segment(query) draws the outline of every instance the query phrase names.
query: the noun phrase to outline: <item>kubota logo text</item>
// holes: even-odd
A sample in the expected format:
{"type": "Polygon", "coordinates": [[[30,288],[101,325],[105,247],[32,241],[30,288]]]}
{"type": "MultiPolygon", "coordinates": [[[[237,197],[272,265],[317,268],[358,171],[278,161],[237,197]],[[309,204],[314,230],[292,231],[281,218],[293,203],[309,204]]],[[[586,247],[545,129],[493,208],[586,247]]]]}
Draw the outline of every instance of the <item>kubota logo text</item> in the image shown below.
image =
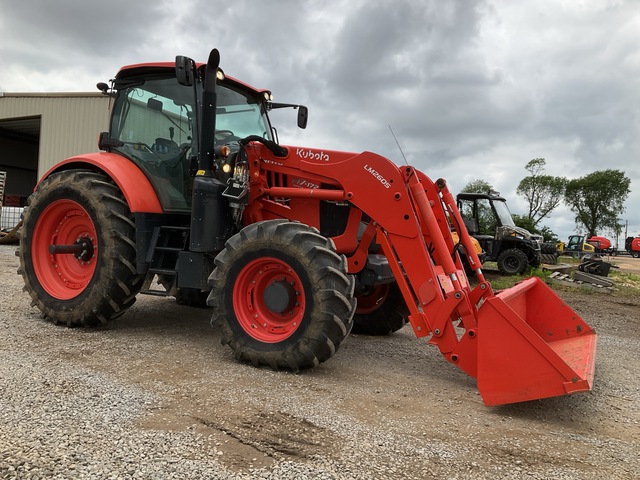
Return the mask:
{"type": "Polygon", "coordinates": [[[323,161],[328,162],[330,159],[329,155],[322,151],[318,152],[310,149],[306,149],[298,148],[296,151],[296,155],[301,158],[305,159],[314,160],[319,160],[323,161]]]}
{"type": "Polygon", "coordinates": [[[390,184],[381,174],[371,167],[365,164],[364,169],[377,179],[386,189],[390,188],[390,184]]]}

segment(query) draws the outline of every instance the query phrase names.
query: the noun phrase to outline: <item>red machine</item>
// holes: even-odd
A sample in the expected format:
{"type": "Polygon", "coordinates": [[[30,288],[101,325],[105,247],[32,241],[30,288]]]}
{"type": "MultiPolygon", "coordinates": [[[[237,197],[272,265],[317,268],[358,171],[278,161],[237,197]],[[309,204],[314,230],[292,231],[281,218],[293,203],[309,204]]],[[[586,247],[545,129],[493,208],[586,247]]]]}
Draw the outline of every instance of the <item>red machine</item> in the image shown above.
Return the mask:
{"type": "Polygon", "coordinates": [[[610,240],[605,237],[599,236],[591,236],[585,241],[594,246],[596,253],[605,253],[611,250],[612,245],[610,240]]]}
{"type": "Polygon", "coordinates": [[[640,237],[628,237],[625,241],[625,248],[632,256],[636,258],[640,258],[640,237]]]}
{"type": "Polygon", "coordinates": [[[307,109],[299,105],[274,103],[269,91],[255,89],[222,74],[216,49],[206,65],[197,65],[189,58],[177,57],[175,63],[143,64],[122,68],[111,87],[98,84],[105,93],[114,96],[110,132],[101,134],[100,148],[106,152],[78,156],[63,161],[45,175],[34,192],[25,213],[20,251],[21,271],[33,301],[51,321],[72,326],[95,326],[122,315],[140,293],[175,296],[184,303],[206,302],[213,307],[213,323],[221,329],[223,343],[230,346],[239,360],[278,369],[300,370],[330,359],[351,330],[385,335],[402,327],[408,319],[415,334],[438,347],[445,359],[477,379],[479,392],[488,406],[567,394],[592,389],[597,334],[537,277],[495,295],[483,275],[475,249],[444,179],[433,180],[413,167],[399,167],[379,155],[279,145],[267,113],[276,108],[297,108],[299,127],[306,127],[307,109]],[[463,250],[478,278],[477,286],[470,286],[458,255],[463,250]],[[153,278],[166,288],[162,291],[151,288],[153,278]],[[456,231],[460,242],[454,244],[451,227],[456,231]]]}

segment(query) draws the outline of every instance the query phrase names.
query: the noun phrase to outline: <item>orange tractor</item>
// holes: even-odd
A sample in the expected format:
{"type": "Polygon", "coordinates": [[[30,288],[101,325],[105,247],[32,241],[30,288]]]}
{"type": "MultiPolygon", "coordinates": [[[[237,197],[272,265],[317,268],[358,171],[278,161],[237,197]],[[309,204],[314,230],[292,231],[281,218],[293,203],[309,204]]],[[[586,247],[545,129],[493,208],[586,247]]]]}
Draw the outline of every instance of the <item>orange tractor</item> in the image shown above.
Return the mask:
{"type": "Polygon", "coordinates": [[[273,109],[296,108],[299,128],[307,125],[306,107],[273,102],[270,91],[256,89],[225,75],[219,67],[219,53],[214,49],[205,65],[179,55],[175,62],[131,65],[121,69],[110,85],[99,83],[100,90],[113,97],[110,131],[100,134],[99,146],[102,152],[76,156],[60,162],[42,177],[25,209],[19,268],[34,303],[50,321],[69,326],[98,326],[125,313],[139,293],[176,296],[184,304],[208,304],[213,310],[212,323],[221,330],[222,343],[230,346],[238,360],[279,369],[301,370],[329,360],[351,331],[378,334],[394,332],[409,322],[415,334],[438,347],[445,359],[477,379],[478,388],[486,405],[511,403],[591,390],[594,375],[596,332],[536,277],[496,294],[485,279],[475,250],[445,180],[434,181],[411,166],[399,167],[380,155],[280,145],[268,115],[273,109]],[[468,283],[459,255],[463,252],[478,281],[474,287],[468,283]]]}

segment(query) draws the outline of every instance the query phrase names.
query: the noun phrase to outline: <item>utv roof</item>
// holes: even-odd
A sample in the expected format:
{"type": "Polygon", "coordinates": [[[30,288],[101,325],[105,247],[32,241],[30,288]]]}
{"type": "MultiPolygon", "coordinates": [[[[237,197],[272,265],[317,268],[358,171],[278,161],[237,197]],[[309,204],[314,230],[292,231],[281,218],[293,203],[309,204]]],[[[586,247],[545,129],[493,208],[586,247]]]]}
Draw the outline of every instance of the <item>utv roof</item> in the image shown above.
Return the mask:
{"type": "Polygon", "coordinates": [[[459,199],[471,200],[478,199],[485,199],[503,201],[507,202],[505,198],[500,196],[498,192],[471,193],[467,192],[462,192],[457,195],[458,200],[459,199]]]}
{"type": "MultiPolygon", "coordinates": [[[[119,70],[116,76],[116,79],[122,79],[134,76],[145,75],[168,73],[173,73],[175,69],[175,62],[154,62],[152,63],[143,63],[124,66],[119,70]]],[[[235,84],[246,89],[250,89],[258,93],[269,92],[269,89],[259,89],[237,79],[229,76],[225,74],[225,82],[235,84]]],[[[197,69],[204,70],[206,64],[202,63],[196,63],[197,69]]]]}

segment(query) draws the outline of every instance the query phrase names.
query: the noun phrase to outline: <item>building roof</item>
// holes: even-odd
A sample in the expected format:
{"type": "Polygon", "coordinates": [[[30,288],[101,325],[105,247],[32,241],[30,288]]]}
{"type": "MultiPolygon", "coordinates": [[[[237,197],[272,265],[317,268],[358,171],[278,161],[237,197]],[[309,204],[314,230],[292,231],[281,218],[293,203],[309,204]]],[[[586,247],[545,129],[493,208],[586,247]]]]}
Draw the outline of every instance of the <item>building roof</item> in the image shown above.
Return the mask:
{"type": "Polygon", "coordinates": [[[5,97],[17,97],[40,98],[58,98],[81,97],[99,97],[105,95],[100,92],[95,92],[0,92],[0,98],[5,97]]]}

